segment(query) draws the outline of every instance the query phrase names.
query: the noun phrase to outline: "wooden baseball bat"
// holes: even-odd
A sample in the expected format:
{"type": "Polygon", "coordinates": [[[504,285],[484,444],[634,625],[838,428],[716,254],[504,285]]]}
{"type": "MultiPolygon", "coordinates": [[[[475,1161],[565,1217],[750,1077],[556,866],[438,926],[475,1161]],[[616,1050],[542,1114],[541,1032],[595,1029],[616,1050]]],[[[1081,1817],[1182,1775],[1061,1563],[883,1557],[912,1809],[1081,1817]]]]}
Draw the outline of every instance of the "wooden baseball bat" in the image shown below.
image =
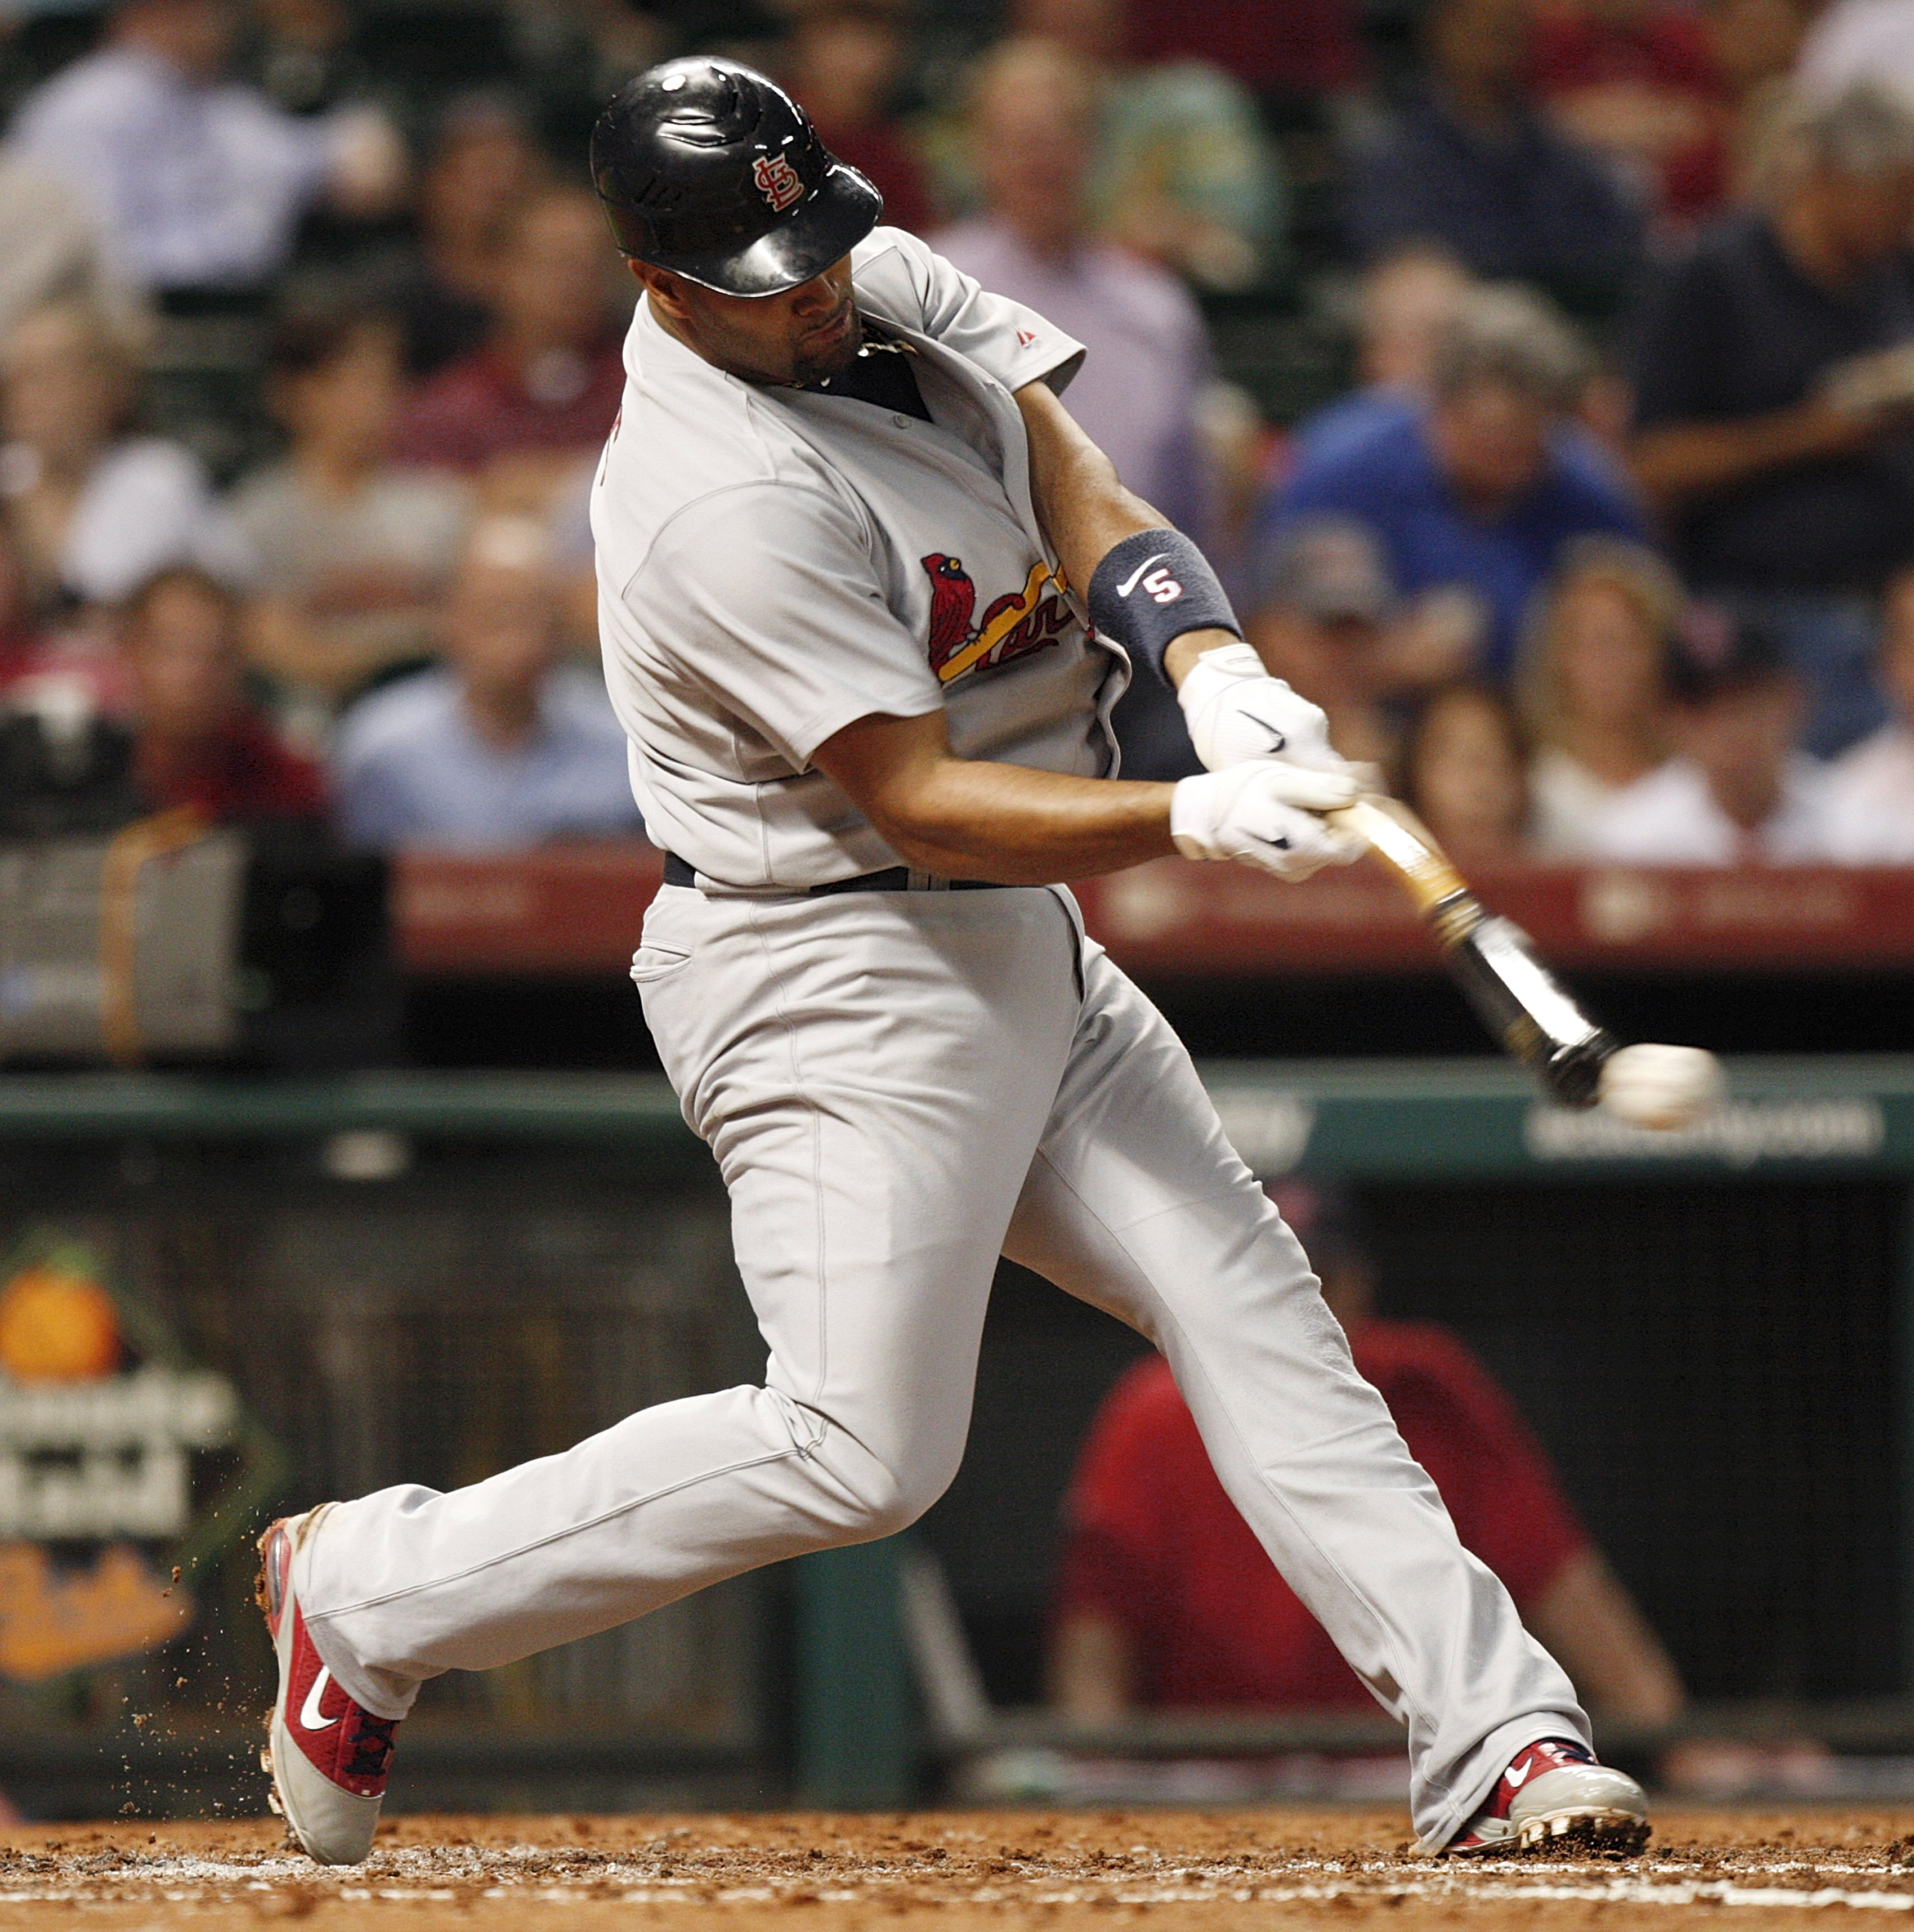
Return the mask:
{"type": "Polygon", "coordinates": [[[1553,1099],[1568,1106],[1586,1108],[1597,1104],[1602,1066],[1622,1042],[1588,1018],[1534,954],[1527,935],[1511,922],[1487,913],[1435,838],[1411,811],[1396,800],[1372,794],[1325,816],[1330,822],[1361,838],[1406,890],[1442,946],[1448,968],[1479,1017],[1511,1054],[1534,1072],[1553,1099]]]}

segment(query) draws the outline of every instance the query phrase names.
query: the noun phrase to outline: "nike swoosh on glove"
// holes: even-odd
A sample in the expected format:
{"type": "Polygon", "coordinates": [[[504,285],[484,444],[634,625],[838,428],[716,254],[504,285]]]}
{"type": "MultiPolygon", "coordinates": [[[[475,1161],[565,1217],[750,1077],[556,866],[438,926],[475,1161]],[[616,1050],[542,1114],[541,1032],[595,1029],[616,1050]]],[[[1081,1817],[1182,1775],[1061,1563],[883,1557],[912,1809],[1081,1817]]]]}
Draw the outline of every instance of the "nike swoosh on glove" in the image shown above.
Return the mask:
{"type": "Polygon", "coordinates": [[[1280,758],[1318,770],[1341,770],[1347,763],[1330,745],[1325,713],[1281,680],[1268,675],[1252,646],[1240,643],[1204,652],[1185,675],[1178,694],[1193,745],[1204,765],[1214,772],[1247,760],[1280,758]]]}
{"type": "Polygon", "coordinates": [[[1180,780],[1172,790],[1170,829],[1178,850],[1190,859],[1238,860],[1292,882],[1304,880],[1327,866],[1352,863],[1366,850],[1364,841],[1328,824],[1316,814],[1349,804],[1359,794],[1356,778],[1340,771],[1318,771],[1277,760],[1255,760],[1180,780]]]}

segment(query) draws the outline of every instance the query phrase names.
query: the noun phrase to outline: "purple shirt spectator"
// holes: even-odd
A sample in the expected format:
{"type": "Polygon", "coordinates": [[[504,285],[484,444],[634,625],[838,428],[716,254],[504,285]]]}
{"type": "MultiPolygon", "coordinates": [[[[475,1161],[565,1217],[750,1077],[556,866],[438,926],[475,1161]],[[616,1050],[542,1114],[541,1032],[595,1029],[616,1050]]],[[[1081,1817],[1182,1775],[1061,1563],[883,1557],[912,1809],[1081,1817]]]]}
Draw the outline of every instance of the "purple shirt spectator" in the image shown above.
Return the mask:
{"type": "Polygon", "coordinates": [[[1211,512],[1196,426],[1196,404],[1209,366],[1202,315],[1181,284],[1164,271],[1101,244],[1083,242],[1064,256],[1039,255],[1005,224],[986,218],[962,224],[933,238],[940,253],[987,288],[1028,305],[1085,344],[1090,352],[1068,395],[1068,409],[1114,462],[1125,483],[1180,527],[1202,538],[1211,512]]]}

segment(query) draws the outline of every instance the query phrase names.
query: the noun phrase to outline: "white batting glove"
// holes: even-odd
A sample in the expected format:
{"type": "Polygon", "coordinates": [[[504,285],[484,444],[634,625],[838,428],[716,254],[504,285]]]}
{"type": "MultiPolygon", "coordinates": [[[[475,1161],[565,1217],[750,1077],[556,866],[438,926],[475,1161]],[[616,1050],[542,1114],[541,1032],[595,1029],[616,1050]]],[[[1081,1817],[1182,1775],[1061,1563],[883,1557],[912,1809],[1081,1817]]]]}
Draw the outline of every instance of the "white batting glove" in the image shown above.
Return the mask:
{"type": "Polygon", "coordinates": [[[1184,679],[1177,694],[1198,756],[1212,772],[1249,760],[1282,759],[1318,770],[1340,770],[1346,763],[1329,744],[1326,716],[1319,707],[1298,694],[1285,681],[1268,674],[1253,648],[1243,642],[1202,653],[1184,679]]]}
{"type": "Polygon", "coordinates": [[[1314,770],[1278,760],[1250,760],[1230,768],[1182,779],[1172,790],[1170,830],[1179,851],[1187,858],[1210,860],[1235,860],[1295,883],[1328,866],[1352,863],[1366,850],[1364,840],[1330,826],[1316,814],[1352,802],[1359,794],[1356,779],[1341,772],[1314,770]]]}

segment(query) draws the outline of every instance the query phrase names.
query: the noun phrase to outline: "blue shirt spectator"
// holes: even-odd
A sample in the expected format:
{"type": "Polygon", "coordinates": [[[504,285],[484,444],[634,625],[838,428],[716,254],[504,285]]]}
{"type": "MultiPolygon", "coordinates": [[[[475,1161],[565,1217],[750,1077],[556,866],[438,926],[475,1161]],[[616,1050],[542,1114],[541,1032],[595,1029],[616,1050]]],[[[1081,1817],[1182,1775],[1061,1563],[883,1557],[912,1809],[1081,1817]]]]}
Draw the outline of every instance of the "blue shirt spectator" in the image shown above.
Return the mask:
{"type": "Polygon", "coordinates": [[[328,188],[374,203],[389,191],[398,162],[383,123],[361,109],[303,121],[287,113],[261,92],[224,76],[238,13],[224,0],[121,0],[104,47],[60,71],[24,102],[11,134],[14,149],[66,181],[94,208],[112,260],[139,283],[155,289],[247,287],[261,283],[284,265],[301,214],[328,188]]]}
{"type": "Polygon", "coordinates": [[[342,728],[334,763],[340,812],[347,835],[357,844],[383,848],[410,844],[478,850],[522,848],[557,838],[636,835],[642,830],[627,771],[626,739],[594,672],[568,664],[550,671],[542,685],[536,722],[518,742],[502,746],[482,734],[468,712],[462,681],[444,668],[422,672],[374,692],[350,711],[342,728]]]}
{"type": "Polygon", "coordinates": [[[560,662],[559,588],[542,526],[521,518],[496,518],[477,526],[442,624],[446,664],[382,688],[356,704],[343,721],[334,758],[335,797],[346,836],[374,848],[412,844],[472,850],[521,848],[556,838],[638,836],[643,828],[629,784],[625,736],[594,671],[560,662]]]}
{"type": "Polygon", "coordinates": [[[1436,0],[1424,26],[1429,91],[1406,104],[1358,157],[1349,185],[1347,220],[1352,246],[1366,260],[1407,242],[1438,242],[1478,276],[1536,281],[1575,308],[1611,306],[1624,290],[1642,250],[1642,214],[1604,158],[1562,138],[1531,110],[1523,95],[1530,25],[1527,0],[1436,0]]]}
{"type": "Polygon", "coordinates": [[[1377,396],[1354,418],[1306,448],[1296,473],[1266,507],[1258,533],[1262,549],[1298,524],[1333,516],[1364,525],[1378,541],[1400,595],[1460,586],[1479,598],[1486,620],[1484,672],[1503,678],[1510,668],[1529,604],[1570,538],[1594,532],[1647,540],[1643,514],[1620,469],[1564,413],[1578,380],[1573,337],[1537,300],[1517,290],[1490,288],[1468,298],[1437,363],[1433,399],[1423,404],[1377,396]]]}

